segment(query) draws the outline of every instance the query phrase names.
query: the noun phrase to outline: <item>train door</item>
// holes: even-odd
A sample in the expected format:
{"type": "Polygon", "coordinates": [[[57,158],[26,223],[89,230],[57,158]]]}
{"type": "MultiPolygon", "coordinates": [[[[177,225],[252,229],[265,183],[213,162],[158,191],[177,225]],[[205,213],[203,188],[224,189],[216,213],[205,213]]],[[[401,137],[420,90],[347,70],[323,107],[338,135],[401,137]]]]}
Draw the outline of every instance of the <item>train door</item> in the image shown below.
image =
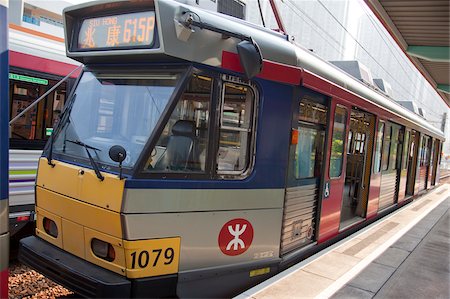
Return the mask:
{"type": "Polygon", "coordinates": [[[433,160],[432,165],[433,169],[431,177],[431,186],[435,186],[436,184],[436,179],[438,172],[438,168],[439,162],[438,164],[440,153],[440,141],[437,139],[435,139],[434,145],[434,149],[433,160]]]}
{"type": "Polygon", "coordinates": [[[381,179],[379,201],[378,209],[379,211],[389,207],[396,203],[399,189],[400,167],[399,159],[401,161],[401,144],[403,140],[403,127],[390,122],[386,122],[385,127],[384,134],[383,149],[381,159],[381,179]]]}
{"type": "Polygon", "coordinates": [[[433,175],[435,171],[435,165],[434,160],[435,162],[436,143],[436,139],[430,138],[431,148],[429,160],[429,164],[427,178],[427,188],[430,188],[432,185],[433,175]]]}
{"type": "Polygon", "coordinates": [[[427,188],[428,178],[430,151],[431,153],[431,139],[429,136],[423,135],[422,138],[421,142],[419,172],[419,192],[424,190],[427,188]]]}
{"type": "Polygon", "coordinates": [[[300,99],[296,104],[294,111],[292,123],[292,138],[289,155],[289,163],[287,179],[287,187],[285,193],[285,197],[280,250],[282,255],[310,244],[316,240],[316,231],[319,200],[321,197],[321,191],[322,175],[324,166],[326,131],[328,104],[326,97],[308,90],[302,89],[300,99]]]}
{"type": "Polygon", "coordinates": [[[346,106],[340,104],[338,99],[333,99],[333,103],[330,109],[330,124],[328,140],[327,152],[324,175],[323,192],[320,215],[320,222],[318,242],[321,242],[339,233],[341,204],[345,178],[345,163],[346,159],[345,150],[348,125],[350,121],[349,110],[346,106]]]}
{"type": "Polygon", "coordinates": [[[373,166],[370,184],[369,198],[367,212],[367,218],[371,217],[376,215],[378,210],[378,201],[380,192],[381,176],[381,157],[382,153],[385,122],[379,119],[377,126],[376,138],[375,143],[373,158],[373,166]]]}
{"type": "Polygon", "coordinates": [[[414,195],[417,195],[419,191],[420,183],[420,172],[421,166],[420,168],[421,160],[423,158],[421,158],[423,150],[422,151],[423,137],[422,139],[423,135],[419,132],[416,132],[417,137],[417,141],[416,145],[417,147],[416,160],[417,165],[416,166],[415,178],[414,191],[414,195]]]}
{"type": "Polygon", "coordinates": [[[344,187],[342,198],[340,220],[340,228],[342,229],[362,220],[366,217],[368,197],[371,161],[373,146],[375,122],[375,118],[372,114],[358,110],[356,107],[351,110],[349,129],[347,141],[347,154],[344,187]]]}
{"type": "Polygon", "coordinates": [[[406,193],[406,197],[415,195],[415,186],[417,167],[418,163],[419,141],[419,133],[412,129],[409,140],[408,153],[407,159],[408,161],[407,174],[406,193]]]}
{"type": "MultiPolygon", "coordinates": [[[[410,145],[411,131],[412,130],[406,129],[404,136],[404,139],[402,143],[401,160],[399,189],[398,192],[398,202],[404,201],[406,199],[407,195],[407,185],[408,177],[409,159],[408,155],[410,148],[409,149],[410,145]]],[[[399,153],[400,155],[400,150],[399,153]]]]}

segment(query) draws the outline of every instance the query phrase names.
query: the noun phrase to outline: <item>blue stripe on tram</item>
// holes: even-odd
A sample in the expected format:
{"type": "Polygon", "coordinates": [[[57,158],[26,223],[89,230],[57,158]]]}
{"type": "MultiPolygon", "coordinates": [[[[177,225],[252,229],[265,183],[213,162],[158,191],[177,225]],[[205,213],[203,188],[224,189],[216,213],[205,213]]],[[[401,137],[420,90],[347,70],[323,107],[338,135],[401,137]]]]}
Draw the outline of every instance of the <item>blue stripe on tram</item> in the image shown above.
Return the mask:
{"type": "Polygon", "coordinates": [[[8,135],[8,123],[9,115],[8,111],[9,107],[8,102],[8,44],[7,8],[4,1],[0,1],[0,200],[7,200],[8,196],[8,148],[9,144],[8,135]]]}

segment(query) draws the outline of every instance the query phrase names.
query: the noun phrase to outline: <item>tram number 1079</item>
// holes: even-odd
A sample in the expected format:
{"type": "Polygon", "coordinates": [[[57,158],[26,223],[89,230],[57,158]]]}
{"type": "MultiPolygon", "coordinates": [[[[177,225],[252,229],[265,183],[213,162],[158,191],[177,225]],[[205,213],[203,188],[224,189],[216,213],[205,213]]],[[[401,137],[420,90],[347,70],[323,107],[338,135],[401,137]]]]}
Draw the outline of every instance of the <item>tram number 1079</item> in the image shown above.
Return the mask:
{"type": "Polygon", "coordinates": [[[127,276],[130,278],[136,278],[172,274],[177,273],[179,265],[180,246],[181,240],[179,237],[174,237],[170,238],[129,241],[124,241],[125,251],[127,263],[127,276]]]}
{"type": "Polygon", "coordinates": [[[131,253],[132,260],[131,263],[131,268],[136,269],[137,267],[142,268],[146,268],[153,259],[152,267],[156,267],[159,261],[165,265],[169,265],[174,261],[175,252],[173,248],[169,247],[164,250],[163,259],[164,260],[160,260],[161,255],[164,249],[154,249],[150,252],[146,250],[143,250],[139,252],[135,251],[131,253]]]}

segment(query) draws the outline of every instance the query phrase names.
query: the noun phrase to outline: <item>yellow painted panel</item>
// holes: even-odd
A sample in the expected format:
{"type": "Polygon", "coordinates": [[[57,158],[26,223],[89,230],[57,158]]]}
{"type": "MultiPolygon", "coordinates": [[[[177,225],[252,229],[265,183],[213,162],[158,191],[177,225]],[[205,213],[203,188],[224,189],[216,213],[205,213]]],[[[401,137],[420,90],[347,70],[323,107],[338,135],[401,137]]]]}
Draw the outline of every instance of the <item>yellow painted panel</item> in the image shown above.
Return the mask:
{"type": "Polygon", "coordinates": [[[125,260],[123,244],[121,239],[112,237],[97,231],[88,228],[84,228],[85,240],[84,238],[85,250],[85,259],[90,262],[117,273],[125,276],[125,260]],[[113,247],[115,252],[115,259],[111,262],[107,261],[96,256],[93,252],[91,246],[91,242],[94,238],[98,239],[102,241],[110,243],[113,247]]]}
{"type": "Polygon", "coordinates": [[[37,207],[36,210],[36,235],[47,241],[52,244],[60,248],[62,248],[62,230],[61,217],[60,217],[41,208],[37,207]],[[57,237],[56,238],[46,233],[44,228],[43,226],[43,222],[44,218],[48,218],[54,221],[56,224],[58,231],[57,237]]]}
{"type": "Polygon", "coordinates": [[[154,239],[150,240],[128,241],[124,241],[127,270],[126,271],[128,278],[137,278],[155,276],[178,273],[179,264],[180,246],[181,238],[175,237],[176,238],[154,239]]]}
{"type": "Polygon", "coordinates": [[[122,238],[122,231],[120,214],[106,209],[82,202],[54,192],[36,186],[36,196],[37,206],[63,218],[86,227],[95,228],[99,231],[117,238],[122,238]]]}
{"type": "Polygon", "coordinates": [[[120,180],[117,175],[101,172],[105,179],[101,182],[97,177],[94,170],[87,168],[53,160],[55,167],[48,165],[46,158],[40,158],[36,185],[70,197],[78,199],[84,202],[88,203],[117,212],[121,210],[124,187],[125,180],[120,180]]]}
{"type": "Polygon", "coordinates": [[[63,249],[81,258],[85,258],[85,253],[84,230],[82,226],[66,219],[62,219],[62,229],[63,249]]]}

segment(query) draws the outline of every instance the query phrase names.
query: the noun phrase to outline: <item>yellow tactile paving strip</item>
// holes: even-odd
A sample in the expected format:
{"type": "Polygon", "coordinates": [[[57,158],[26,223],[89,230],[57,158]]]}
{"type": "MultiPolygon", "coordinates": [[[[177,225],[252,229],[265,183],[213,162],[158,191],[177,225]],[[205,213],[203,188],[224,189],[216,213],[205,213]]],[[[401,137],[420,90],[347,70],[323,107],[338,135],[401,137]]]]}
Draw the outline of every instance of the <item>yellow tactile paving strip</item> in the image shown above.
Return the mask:
{"type": "Polygon", "coordinates": [[[236,298],[252,298],[256,299],[269,298],[327,298],[332,295],[361,271],[438,205],[450,195],[450,184],[444,184],[390,215],[325,250],[326,253],[322,252],[277,275],[257,286],[241,294],[236,298]]]}

